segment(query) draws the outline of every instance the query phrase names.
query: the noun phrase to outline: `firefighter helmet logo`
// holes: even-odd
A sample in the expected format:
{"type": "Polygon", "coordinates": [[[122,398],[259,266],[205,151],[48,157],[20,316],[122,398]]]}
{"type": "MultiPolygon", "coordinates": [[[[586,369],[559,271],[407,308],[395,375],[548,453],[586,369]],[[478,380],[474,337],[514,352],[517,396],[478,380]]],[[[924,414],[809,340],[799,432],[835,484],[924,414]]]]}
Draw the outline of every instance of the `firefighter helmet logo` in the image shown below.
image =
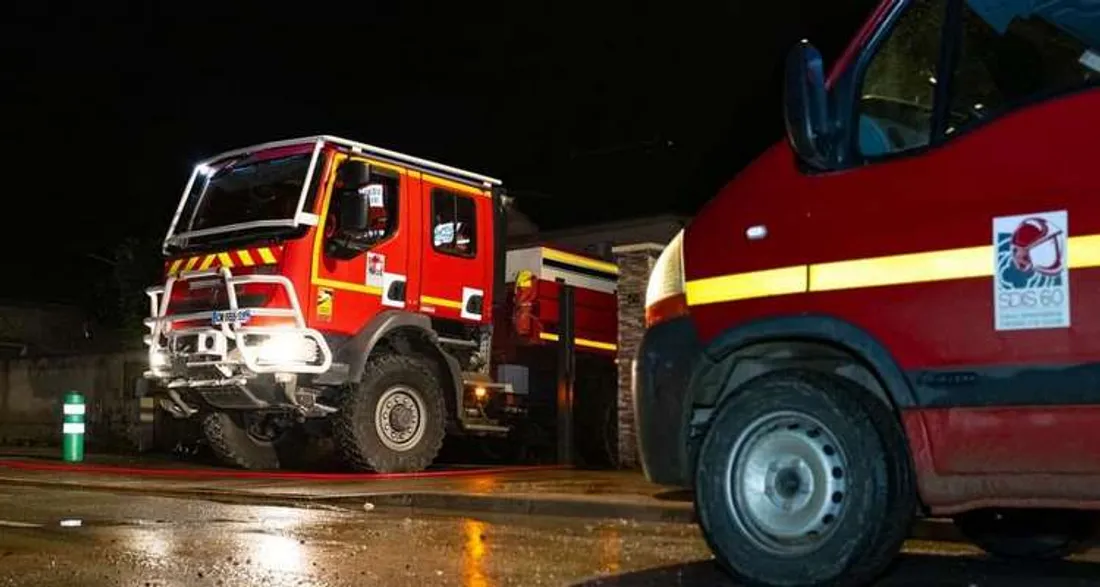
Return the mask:
{"type": "Polygon", "coordinates": [[[1061,286],[1066,266],[1066,247],[1064,230],[1049,219],[1038,217],[1030,217],[1022,220],[1011,233],[998,233],[998,277],[1005,289],[1018,289],[1061,286]]]}

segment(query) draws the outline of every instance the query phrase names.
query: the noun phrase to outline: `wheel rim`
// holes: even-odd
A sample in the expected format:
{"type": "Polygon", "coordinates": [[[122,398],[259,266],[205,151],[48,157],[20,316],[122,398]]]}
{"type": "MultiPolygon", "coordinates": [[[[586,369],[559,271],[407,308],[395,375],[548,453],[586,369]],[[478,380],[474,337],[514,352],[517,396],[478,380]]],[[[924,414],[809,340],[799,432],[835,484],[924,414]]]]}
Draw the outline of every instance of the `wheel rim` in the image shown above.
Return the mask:
{"type": "Polygon", "coordinates": [[[738,438],[730,455],[724,475],[727,505],[735,521],[758,547],[779,555],[795,555],[814,550],[832,534],[843,513],[846,498],[847,458],[833,434],[814,417],[795,412],[779,412],[763,416],[752,422],[738,438]]]}
{"type": "Polygon", "coordinates": [[[405,451],[415,447],[425,433],[424,419],[425,407],[418,393],[406,386],[394,386],[384,392],[377,403],[375,418],[375,428],[380,439],[385,446],[396,451],[405,451]]]}

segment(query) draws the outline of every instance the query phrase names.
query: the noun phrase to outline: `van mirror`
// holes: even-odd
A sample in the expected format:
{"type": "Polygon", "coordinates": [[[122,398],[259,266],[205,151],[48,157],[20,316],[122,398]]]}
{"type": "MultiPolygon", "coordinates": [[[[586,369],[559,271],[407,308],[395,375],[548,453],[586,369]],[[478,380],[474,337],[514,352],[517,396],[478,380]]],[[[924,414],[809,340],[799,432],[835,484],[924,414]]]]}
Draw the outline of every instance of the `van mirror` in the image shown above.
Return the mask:
{"type": "Polygon", "coordinates": [[[826,168],[830,157],[830,124],[823,61],[820,53],[809,41],[803,40],[791,49],[786,64],[784,96],[784,112],[786,131],[789,143],[796,154],[809,165],[820,168],[826,168]]]}

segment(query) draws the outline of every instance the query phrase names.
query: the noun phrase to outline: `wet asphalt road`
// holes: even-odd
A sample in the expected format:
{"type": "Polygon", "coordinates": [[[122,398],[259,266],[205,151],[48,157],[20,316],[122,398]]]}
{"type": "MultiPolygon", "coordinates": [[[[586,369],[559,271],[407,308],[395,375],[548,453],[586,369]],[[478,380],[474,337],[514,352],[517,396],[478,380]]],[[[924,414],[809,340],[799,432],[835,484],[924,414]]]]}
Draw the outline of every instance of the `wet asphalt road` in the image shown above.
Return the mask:
{"type": "MultiPolygon", "coordinates": [[[[193,500],[0,486],[0,586],[128,586],[149,587],[222,585],[307,586],[451,586],[476,587],[549,585],[643,587],[688,586],[692,587],[733,586],[714,567],[707,549],[694,526],[511,516],[445,517],[407,517],[396,512],[310,509],[230,505],[193,500]]],[[[962,586],[1049,587],[1100,585],[1100,552],[1090,553],[1082,562],[1020,566],[989,562],[968,547],[944,543],[911,542],[907,554],[882,585],[886,587],[962,586]]]]}

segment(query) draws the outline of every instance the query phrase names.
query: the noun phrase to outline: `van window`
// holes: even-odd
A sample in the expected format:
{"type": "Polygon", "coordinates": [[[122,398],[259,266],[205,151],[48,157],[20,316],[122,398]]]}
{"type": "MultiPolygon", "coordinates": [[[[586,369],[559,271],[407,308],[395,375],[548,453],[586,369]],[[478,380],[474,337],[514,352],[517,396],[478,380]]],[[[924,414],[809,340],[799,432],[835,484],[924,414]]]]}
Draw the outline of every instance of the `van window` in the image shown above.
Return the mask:
{"type": "Polygon", "coordinates": [[[951,110],[963,123],[947,127],[948,133],[1039,100],[1100,83],[1100,4],[1095,0],[1047,0],[1043,2],[1006,2],[1002,0],[965,0],[963,11],[963,27],[959,59],[953,75],[951,110]]]}
{"type": "Polygon", "coordinates": [[[931,138],[936,79],[947,0],[912,0],[895,22],[885,41],[880,43],[865,73],[860,93],[857,140],[860,154],[867,158],[879,157],[929,145],[931,138]]]}

